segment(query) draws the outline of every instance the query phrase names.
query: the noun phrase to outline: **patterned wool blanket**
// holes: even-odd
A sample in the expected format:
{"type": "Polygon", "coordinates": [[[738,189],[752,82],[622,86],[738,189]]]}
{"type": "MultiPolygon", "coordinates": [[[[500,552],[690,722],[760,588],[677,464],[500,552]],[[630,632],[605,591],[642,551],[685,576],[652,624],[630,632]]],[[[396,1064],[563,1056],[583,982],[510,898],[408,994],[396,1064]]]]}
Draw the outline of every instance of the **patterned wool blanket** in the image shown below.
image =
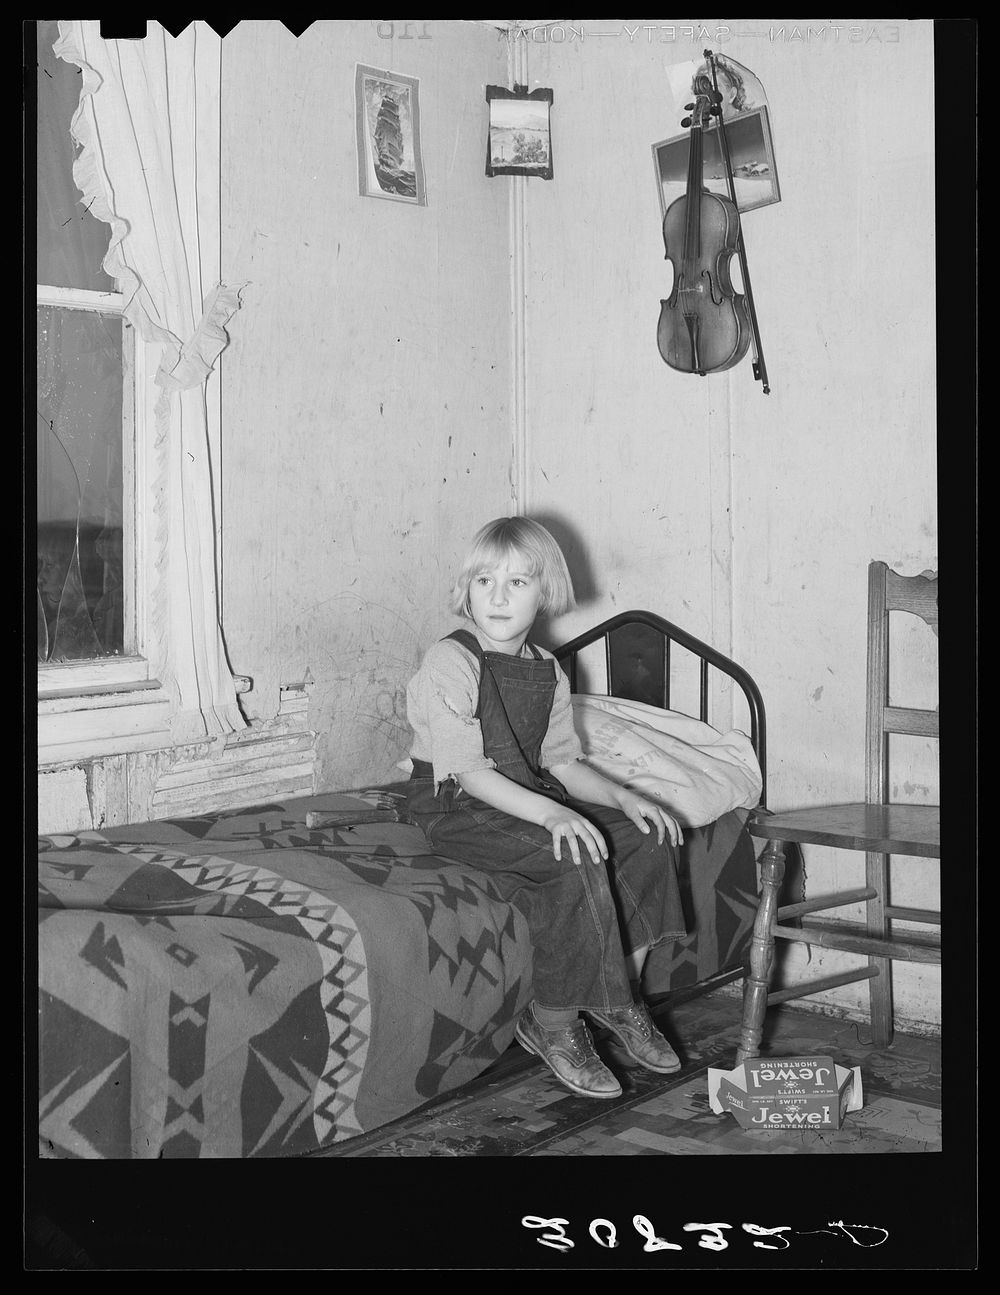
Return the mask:
{"type": "MultiPolygon", "coordinates": [[[[300,1155],[379,1127],[483,1072],[510,1045],[517,1014],[531,998],[531,960],[524,918],[498,896],[484,873],[432,855],[419,828],[394,822],[335,829],[307,829],[306,812],[398,805],[400,787],[323,795],[176,820],[39,839],[39,1083],[41,1155],[64,1158],[281,1157],[300,1155]]],[[[655,991],[691,984],[741,961],[757,904],[754,856],[742,813],[733,812],[706,828],[687,832],[682,871],[692,936],[654,953],[655,991]]]]}

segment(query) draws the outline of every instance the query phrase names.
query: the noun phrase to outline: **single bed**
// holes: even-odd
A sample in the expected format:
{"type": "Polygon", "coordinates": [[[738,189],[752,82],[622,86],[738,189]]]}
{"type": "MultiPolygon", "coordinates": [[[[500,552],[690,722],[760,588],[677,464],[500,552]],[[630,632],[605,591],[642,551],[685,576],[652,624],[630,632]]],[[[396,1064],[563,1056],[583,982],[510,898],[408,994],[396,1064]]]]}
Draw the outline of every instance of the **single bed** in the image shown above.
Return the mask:
{"type": "MultiPolygon", "coordinates": [[[[178,819],[40,838],[38,968],[39,981],[40,1155],[58,1158],[239,1158],[300,1156],[380,1127],[482,1073],[510,1047],[517,1015],[531,998],[531,957],[523,917],[499,897],[484,873],[432,855],[420,829],[401,820],[403,782],[376,788],[321,794],[178,819]],[[352,825],[310,827],[343,813],[352,825]]],[[[742,976],[757,899],[756,862],[744,804],[685,832],[681,869],[690,936],[653,951],[643,985],[648,994],[671,993],[742,976]]],[[[748,736],[760,768],[761,802],[766,768],[764,710],[756,685],[745,670],[652,612],[622,613],[555,651],[574,689],[669,712],[681,648],[695,661],[697,718],[706,725],[714,671],[746,707],[748,736]],[[599,690],[591,681],[602,660],[604,679],[599,690]]]]}

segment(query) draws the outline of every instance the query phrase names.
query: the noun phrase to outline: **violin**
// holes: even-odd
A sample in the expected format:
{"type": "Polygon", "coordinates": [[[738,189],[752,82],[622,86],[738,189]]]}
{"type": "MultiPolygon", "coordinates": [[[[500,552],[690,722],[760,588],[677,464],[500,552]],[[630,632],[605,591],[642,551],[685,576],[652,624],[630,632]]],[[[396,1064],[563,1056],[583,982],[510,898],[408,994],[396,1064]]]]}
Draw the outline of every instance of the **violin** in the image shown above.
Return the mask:
{"type": "Polygon", "coordinates": [[[730,260],[740,245],[740,222],[736,202],[708,191],[703,184],[703,135],[705,120],[712,112],[712,95],[698,92],[690,116],[681,123],[691,128],[686,195],[672,202],[663,219],[664,254],[674,267],[674,281],[670,299],[662,300],[657,332],[657,345],[664,362],[678,371],[702,375],[724,371],[736,365],[746,354],[751,341],[751,323],[745,297],[734,290],[730,275],[730,260]]]}

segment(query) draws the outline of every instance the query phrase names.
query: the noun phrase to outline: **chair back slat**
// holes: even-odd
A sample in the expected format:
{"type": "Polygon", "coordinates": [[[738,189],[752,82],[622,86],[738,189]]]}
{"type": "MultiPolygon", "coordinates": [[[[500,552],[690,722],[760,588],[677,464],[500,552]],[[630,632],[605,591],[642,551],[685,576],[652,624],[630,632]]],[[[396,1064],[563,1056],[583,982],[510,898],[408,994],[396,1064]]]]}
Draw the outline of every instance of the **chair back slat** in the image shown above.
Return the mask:
{"type": "Polygon", "coordinates": [[[883,728],[885,733],[918,736],[939,737],[939,716],[937,712],[899,707],[886,707],[883,712],[883,728]]]}
{"type": "Polygon", "coordinates": [[[918,616],[931,626],[936,627],[938,623],[938,578],[936,572],[906,577],[888,568],[886,572],[886,610],[907,612],[918,616]]]}
{"type": "Polygon", "coordinates": [[[889,733],[936,737],[939,733],[938,711],[889,705],[889,614],[893,610],[917,615],[937,632],[938,618],[938,577],[935,571],[910,577],[902,576],[879,560],[869,564],[866,726],[866,799],[870,804],[888,801],[888,737],[889,733]]]}

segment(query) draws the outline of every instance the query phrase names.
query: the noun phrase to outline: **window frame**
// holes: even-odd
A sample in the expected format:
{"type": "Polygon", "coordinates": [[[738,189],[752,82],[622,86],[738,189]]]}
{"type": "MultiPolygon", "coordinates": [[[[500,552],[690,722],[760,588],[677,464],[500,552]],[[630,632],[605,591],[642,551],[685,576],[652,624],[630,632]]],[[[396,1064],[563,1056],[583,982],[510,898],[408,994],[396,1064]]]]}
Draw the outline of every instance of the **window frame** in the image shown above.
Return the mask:
{"type": "Polygon", "coordinates": [[[123,293],[36,285],[36,305],[103,313],[122,319],[122,380],[123,553],[125,641],[122,655],[65,662],[37,663],[38,766],[152,748],[169,744],[170,703],[150,660],[148,627],[154,569],[146,560],[149,548],[148,519],[152,516],[147,451],[152,415],[150,408],[150,349],[125,316],[123,293]]]}

